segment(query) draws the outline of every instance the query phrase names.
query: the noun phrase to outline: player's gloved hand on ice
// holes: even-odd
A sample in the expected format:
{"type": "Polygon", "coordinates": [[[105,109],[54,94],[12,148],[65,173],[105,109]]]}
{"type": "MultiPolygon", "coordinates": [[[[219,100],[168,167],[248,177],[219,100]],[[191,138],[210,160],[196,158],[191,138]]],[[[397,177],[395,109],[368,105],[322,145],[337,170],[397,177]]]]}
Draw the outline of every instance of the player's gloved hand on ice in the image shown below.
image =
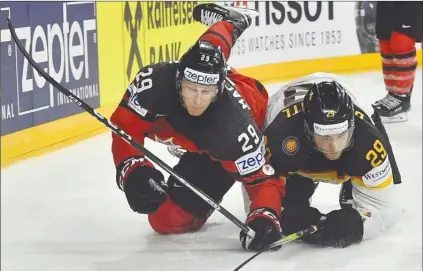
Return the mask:
{"type": "Polygon", "coordinates": [[[323,214],[320,213],[318,209],[311,207],[307,205],[294,205],[292,204],[288,206],[284,206],[281,216],[280,222],[282,230],[283,235],[287,236],[291,234],[308,228],[313,225],[318,225],[323,214]]]}
{"type": "MultiPolygon", "coordinates": [[[[247,218],[246,223],[249,227],[255,231],[255,237],[253,238],[249,237],[249,236],[241,230],[240,237],[241,242],[243,248],[247,250],[259,251],[265,248],[272,243],[282,238],[282,234],[281,229],[278,218],[273,210],[266,208],[259,208],[249,214],[247,218]]],[[[277,250],[281,248],[279,246],[272,250],[277,250]]]]}
{"type": "Polygon", "coordinates": [[[134,162],[130,159],[128,159],[123,166],[121,172],[121,181],[128,203],[133,211],[138,213],[147,214],[155,212],[167,199],[166,191],[167,189],[167,185],[161,172],[154,168],[142,162],[134,162]]]}
{"type": "Polygon", "coordinates": [[[319,230],[314,234],[303,237],[303,240],[308,243],[327,247],[344,248],[350,246],[351,244],[361,242],[363,235],[363,223],[362,218],[358,211],[352,208],[353,209],[345,209],[335,210],[322,217],[318,225],[319,230]]]}

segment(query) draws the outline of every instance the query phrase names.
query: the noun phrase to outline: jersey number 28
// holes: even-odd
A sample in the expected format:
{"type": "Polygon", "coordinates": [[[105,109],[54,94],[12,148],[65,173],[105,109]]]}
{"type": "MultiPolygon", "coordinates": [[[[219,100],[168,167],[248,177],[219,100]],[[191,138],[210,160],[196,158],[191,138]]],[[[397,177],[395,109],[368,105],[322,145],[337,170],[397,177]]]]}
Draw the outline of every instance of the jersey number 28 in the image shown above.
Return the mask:
{"type": "Polygon", "coordinates": [[[254,144],[255,144],[259,143],[260,139],[259,136],[254,128],[252,124],[249,124],[247,128],[247,132],[242,133],[238,136],[238,140],[241,144],[242,142],[242,151],[245,152],[246,152],[253,148],[253,144],[249,141],[252,139],[254,140],[254,144]]]}

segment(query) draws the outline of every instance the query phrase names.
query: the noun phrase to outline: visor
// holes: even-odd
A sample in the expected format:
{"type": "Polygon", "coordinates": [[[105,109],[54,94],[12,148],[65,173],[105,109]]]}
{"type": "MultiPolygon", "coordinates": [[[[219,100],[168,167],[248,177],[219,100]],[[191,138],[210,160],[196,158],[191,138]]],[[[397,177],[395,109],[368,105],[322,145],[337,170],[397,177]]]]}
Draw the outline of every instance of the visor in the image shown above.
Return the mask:
{"type": "Polygon", "coordinates": [[[354,127],[348,127],[348,121],[336,124],[325,125],[314,123],[314,132],[312,132],[312,136],[314,148],[323,153],[337,153],[342,151],[349,147],[350,145],[353,133],[354,127]]]}

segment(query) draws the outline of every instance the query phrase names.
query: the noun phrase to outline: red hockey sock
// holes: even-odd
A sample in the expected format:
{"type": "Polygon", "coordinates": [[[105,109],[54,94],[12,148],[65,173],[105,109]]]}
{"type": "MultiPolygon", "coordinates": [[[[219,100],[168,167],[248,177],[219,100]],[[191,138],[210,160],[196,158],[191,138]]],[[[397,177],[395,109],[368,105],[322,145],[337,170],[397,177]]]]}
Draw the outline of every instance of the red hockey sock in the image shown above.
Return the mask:
{"type": "Polygon", "coordinates": [[[386,89],[390,92],[401,94],[405,94],[411,91],[414,81],[415,73],[417,65],[416,56],[415,40],[402,33],[397,32],[393,32],[389,41],[385,40],[379,41],[382,60],[383,73],[386,89]]]}
{"type": "Polygon", "coordinates": [[[229,60],[230,53],[233,46],[233,42],[232,33],[235,28],[233,24],[229,22],[223,21],[219,21],[209,28],[200,38],[200,40],[205,40],[210,42],[216,47],[220,46],[227,62],[228,58],[229,60]]]}

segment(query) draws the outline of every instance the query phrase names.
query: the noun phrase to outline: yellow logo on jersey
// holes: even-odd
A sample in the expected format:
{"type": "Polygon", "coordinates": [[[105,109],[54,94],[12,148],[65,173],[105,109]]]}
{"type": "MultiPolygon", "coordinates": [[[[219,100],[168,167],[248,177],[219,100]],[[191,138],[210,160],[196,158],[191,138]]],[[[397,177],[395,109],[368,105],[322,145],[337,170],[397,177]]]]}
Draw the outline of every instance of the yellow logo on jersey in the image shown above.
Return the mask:
{"type": "Polygon", "coordinates": [[[294,155],[298,152],[299,148],[299,142],[297,138],[292,136],[290,136],[285,139],[282,144],[283,145],[282,147],[284,152],[289,155],[294,155]]]}
{"type": "Polygon", "coordinates": [[[334,117],[335,115],[335,111],[333,110],[331,110],[327,112],[327,117],[330,118],[334,117]]]}

